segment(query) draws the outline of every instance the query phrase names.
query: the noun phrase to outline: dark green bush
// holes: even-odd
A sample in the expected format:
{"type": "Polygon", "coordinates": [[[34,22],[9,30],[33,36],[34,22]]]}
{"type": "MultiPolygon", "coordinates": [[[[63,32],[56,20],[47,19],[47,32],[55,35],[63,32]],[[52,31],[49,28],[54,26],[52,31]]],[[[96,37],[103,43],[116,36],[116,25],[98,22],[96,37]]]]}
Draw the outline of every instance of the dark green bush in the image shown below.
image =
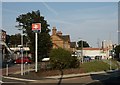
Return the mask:
{"type": "Polygon", "coordinates": [[[70,68],[74,68],[79,67],[79,63],[76,57],[71,56],[71,53],[68,51],[64,49],[60,48],[56,49],[51,50],[50,55],[50,62],[52,66],[53,69],[59,69],[70,68]]]}

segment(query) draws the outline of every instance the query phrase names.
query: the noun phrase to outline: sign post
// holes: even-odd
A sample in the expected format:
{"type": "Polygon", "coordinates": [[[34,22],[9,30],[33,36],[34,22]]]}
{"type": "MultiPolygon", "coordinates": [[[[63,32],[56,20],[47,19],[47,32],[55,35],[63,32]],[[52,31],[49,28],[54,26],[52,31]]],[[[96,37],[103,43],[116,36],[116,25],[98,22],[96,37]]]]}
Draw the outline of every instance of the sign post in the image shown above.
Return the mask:
{"type": "Polygon", "coordinates": [[[35,72],[37,72],[37,65],[38,67],[37,62],[38,62],[37,59],[38,61],[37,50],[37,31],[35,34],[36,39],[35,37],[35,44],[36,42],[35,49],[35,57],[36,55],[35,60],[35,72]]]}
{"type": "Polygon", "coordinates": [[[38,59],[37,53],[38,55],[37,50],[37,42],[38,36],[37,38],[37,33],[41,31],[41,23],[33,23],[32,26],[32,31],[35,32],[35,72],[37,72],[38,61],[37,57],[38,59]]]}

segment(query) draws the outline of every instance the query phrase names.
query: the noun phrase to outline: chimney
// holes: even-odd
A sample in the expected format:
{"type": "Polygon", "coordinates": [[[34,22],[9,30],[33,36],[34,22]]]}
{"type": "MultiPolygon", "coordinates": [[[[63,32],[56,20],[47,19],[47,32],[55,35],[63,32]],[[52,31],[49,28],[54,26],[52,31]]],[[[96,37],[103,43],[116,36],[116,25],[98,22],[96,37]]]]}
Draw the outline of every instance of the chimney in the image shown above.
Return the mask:
{"type": "Polygon", "coordinates": [[[58,30],[57,35],[62,36],[62,32],[60,30],[59,32],[58,30]]]}
{"type": "Polygon", "coordinates": [[[56,27],[53,27],[52,31],[52,35],[56,35],[56,31],[57,31],[56,27]]]}

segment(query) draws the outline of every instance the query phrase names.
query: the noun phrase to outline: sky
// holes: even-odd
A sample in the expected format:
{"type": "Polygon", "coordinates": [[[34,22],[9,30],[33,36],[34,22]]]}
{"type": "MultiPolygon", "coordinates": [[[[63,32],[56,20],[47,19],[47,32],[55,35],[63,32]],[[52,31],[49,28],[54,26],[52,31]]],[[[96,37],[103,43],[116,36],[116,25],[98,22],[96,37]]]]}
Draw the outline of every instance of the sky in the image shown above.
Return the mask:
{"type": "Polygon", "coordinates": [[[82,40],[87,41],[90,45],[92,47],[98,47],[98,43],[97,45],[98,41],[100,46],[101,45],[100,43],[104,40],[112,40],[113,43],[117,44],[118,42],[118,32],[117,34],[118,26],[118,2],[8,2],[5,0],[6,2],[2,2],[2,29],[3,29],[10,35],[18,33],[20,33],[15,26],[19,23],[16,23],[16,19],[19,15],[28,13],[29,12],[40,10],[41,16],[44,16],[50,26],[49,28],[51,29],[55,26],[56,27],[58,31],[62,31],[63,35],[70,35],[71,41],[76,41],[76,42],[82,39],[82,40]]]}
{"type": "MultiPolygon", "coordinates": [[[[118,32],[117,30],[118,34],[118,44],[120,44],[120,24],[118,24],[118,32]]],[[[120,1],[118,4],[118,23],[120,23],[120,15],[119,17],[120,13],[120,1]]]]}
{"type": "Polygon", "coordinates": [[[0,0],[0,1],[5,2],[118,2],[120,0],[0,0]]]}

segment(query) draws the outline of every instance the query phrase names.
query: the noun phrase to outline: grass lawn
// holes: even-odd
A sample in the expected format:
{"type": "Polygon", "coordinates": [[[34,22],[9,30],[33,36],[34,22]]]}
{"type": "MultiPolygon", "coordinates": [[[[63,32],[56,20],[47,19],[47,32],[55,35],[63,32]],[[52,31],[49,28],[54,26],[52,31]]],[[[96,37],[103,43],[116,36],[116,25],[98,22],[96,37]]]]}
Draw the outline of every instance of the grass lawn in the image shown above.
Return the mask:
{"type": "Polygon", "coordinates": [[[113,68],[119,68],[120,70],[120,67],[118,63],[117,64],[118,61],[114,59],[111,59],[111,60],[113,64],[113,68]]]}
{"type": "MultiPolygon", "coordinates": [[[[90,62],[85,62],[79,66],[81,67],[79,68],[74,68],[64,69],[62,70],[63,74],[63,75],[70,74],[77,74],[81,73],[94,72],[105,71],[110,70],[109,60],[106,61],[105,59],[105,61],[101,60],[97,61],[99,60],[94,60],[90,62]]],[[[39,69],[37,73],[33,72],[35,71],[27,73],[26,74],[25,76],[21,76],[20,74],[10,75],[11,76],[20,78],[18,77],[22,78],[21,77],[23,78],[34,79],[41,79],[42,77],[51,76],[61,75],[61,71],[59,70],[53,70],[55,69],[51,70],[47,69],[49,70],[46,69],[46,70],[39,69]]],[[[112,60],[110,61],[112,62],[111,69],[116,69],[117,68],[116,61],[112,60]]]]}
{"type": "MultiPolygon", "coordinates": [[[[104,71],[109,70],[110,70],[110,65],[109,64],[104,62],[100,60],[101,61],[95,61],[97,60],[90,62],[85,62],[82,64],[81,64],[80,68],[83,68],[84,70],[84,72],[92,72],[103,71],[106,70],[104,71]]],[[[111,69],[116,69],[118,67],[115,65],[115,61],[112,61],[111,69]],[[113,63],[114,63],[114,64],[113,65],[113,63]]],[[[109,62],[109,61],[108,60],[108,62],[109,62]]]]}

